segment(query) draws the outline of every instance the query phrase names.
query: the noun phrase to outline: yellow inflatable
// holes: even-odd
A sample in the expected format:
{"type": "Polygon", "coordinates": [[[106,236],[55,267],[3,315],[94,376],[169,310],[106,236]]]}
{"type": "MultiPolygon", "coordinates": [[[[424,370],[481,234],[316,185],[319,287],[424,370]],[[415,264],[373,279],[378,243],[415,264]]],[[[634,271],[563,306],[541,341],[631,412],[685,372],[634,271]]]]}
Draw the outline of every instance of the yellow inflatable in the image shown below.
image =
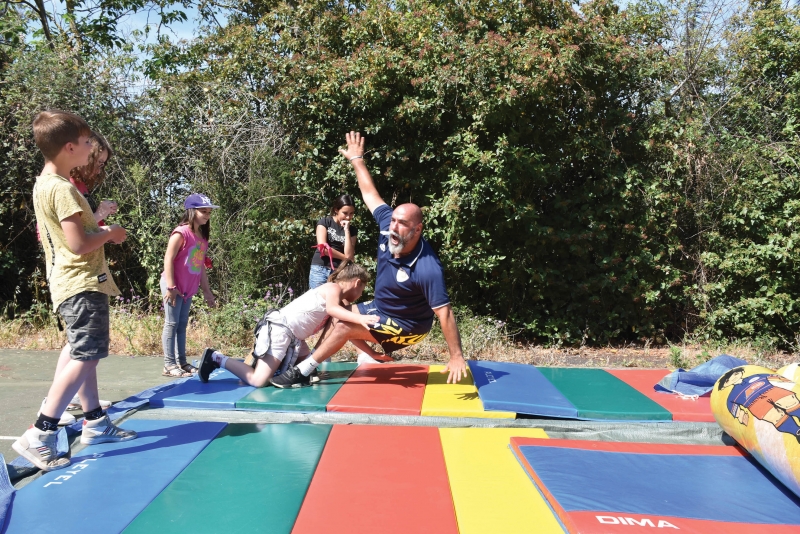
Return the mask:
{"type": "Polygon", "coordinates": [[[721,377],[715,385],[711,395],[711,405],[714,416],[721,427],[789,489],[800,497],[800,383],[796,382],[797,364],[792,364],[776,372],[763,367],[750,365],[734,368],[721,377]]]}
{"type": "Polygon", "coordinates": [[[800,382],[800,364],[796,363],[792,363],[779,369],[776,373],[781,375],[790,380],[794,382],[800,382]]]}

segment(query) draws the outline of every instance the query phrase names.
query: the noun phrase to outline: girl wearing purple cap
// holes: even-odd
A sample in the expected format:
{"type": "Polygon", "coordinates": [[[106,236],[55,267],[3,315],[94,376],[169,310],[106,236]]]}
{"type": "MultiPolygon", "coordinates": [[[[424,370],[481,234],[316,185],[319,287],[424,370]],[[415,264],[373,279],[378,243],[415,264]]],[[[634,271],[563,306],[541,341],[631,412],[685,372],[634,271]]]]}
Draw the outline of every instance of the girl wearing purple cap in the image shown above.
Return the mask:
{"type": "Polygon", "coordinates": [[[215,299],[210,289],[206,272],[206,255],[210,230],[210,218],[212,209],[217,208],[207,196],[195,193],[190,195],[184,203],[185,213],[178,227],[173,230],[170,236],[164,260],[164,270],[161,276],[160,285],[164,302],[165,318],[162,340],[165,361],[162,375],[170,377],[187,377],[197,372],[196,368],[186,361],[186,331],[192,298],[201,287],[207,303],[212,308],[216,306],[215,299]]]}

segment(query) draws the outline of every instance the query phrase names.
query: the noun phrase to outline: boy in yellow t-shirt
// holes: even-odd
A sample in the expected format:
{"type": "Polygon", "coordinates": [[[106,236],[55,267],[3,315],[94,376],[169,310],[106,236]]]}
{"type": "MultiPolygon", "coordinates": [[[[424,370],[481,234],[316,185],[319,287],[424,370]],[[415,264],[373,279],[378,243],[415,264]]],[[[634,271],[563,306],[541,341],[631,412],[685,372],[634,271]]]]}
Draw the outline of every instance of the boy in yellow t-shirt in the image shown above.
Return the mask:
{"type": "Polygon", "coordinates": [[[54,307],[65,321],[71,360],[55,377],[37,420],[12,446],[14,450],[45,472],[70,466],[70,459],[57,457],[57,431],[59,419],[73,396],[78,392],[85,414],[81,443],[90,444],[130,440],[136,438],[136,433],[115,427],[100,406],[98,393],[96,368],[99,360],[109,355],[109,295],[118,295],[119,291],[108,271],[103,248],[105,242],[120,243],[126,239],[126,230],[118,225],[99,227],[86,200],[67,178],[71,169],[87,164],[92,146],[89,141],[91,130],[83,119],[71,113],[53,110],[39,113],[33,123],[34,138],[45,159],[45,165],[33,188],[33,204],[45,254],[47,276],[54,307]]]}

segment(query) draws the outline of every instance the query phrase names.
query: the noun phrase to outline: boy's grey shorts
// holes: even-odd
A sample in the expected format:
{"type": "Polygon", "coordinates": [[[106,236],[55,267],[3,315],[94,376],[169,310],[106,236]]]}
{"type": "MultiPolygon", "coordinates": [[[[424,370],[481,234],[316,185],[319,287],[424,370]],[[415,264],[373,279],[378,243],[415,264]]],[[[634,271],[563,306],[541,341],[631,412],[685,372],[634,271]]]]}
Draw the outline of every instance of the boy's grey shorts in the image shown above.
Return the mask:
{"type": "Polygon", "coordinates": [[[110,339],[109,332],[109,304],[108,295],[100,292],[85,291],[67,299],[59,305],[58,312],[65,321],[67,338],[71,348],[70,356],[74,360],[86,361],[101,359],[108,355],[110,339]]]}

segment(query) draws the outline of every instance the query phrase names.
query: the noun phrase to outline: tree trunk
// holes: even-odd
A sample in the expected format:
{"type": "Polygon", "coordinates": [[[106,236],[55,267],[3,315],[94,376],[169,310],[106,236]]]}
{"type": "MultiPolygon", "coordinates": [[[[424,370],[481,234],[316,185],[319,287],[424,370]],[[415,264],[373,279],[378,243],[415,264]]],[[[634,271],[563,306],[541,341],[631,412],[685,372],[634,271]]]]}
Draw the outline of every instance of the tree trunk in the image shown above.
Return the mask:
{"type": "Polygon", "coordinates": [[[76,52],[81,54],[83,50],[83,44],[82,37],[75,20],[75,10],[76,4],[75,0],[66,0],[66,10],[69,17],[69,23],[72,33],[75,45],[76,52]]]}
{"type": "Polygon", "coordinates": [[[48,19],[48,14],[44,4],[44,0],[35,0],[37,8],[36,10],[40,20],[45,38],[50,48],[53,50],[55,49],[54,45],[50,31],[48,19]]]}

